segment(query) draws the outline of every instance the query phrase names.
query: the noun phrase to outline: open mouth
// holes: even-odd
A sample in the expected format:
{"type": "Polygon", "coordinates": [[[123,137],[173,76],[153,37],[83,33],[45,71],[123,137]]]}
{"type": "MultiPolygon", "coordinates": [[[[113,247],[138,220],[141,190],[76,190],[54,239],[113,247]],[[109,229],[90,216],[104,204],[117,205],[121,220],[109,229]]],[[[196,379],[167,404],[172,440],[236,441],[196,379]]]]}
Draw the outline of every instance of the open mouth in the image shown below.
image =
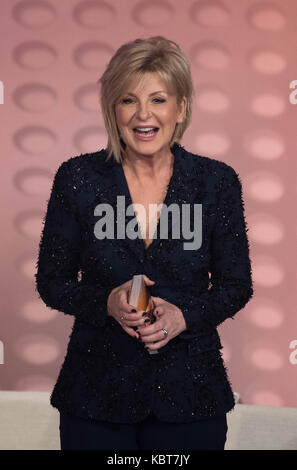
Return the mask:
{"type": "Polygon", "coordinates": [[[137,135],[145,137],[151,137],[155,135],[158,132],[159,128],[155,128],[147,130],[142,130],[135,128],[133,128],[133,130],[137,135]]]}

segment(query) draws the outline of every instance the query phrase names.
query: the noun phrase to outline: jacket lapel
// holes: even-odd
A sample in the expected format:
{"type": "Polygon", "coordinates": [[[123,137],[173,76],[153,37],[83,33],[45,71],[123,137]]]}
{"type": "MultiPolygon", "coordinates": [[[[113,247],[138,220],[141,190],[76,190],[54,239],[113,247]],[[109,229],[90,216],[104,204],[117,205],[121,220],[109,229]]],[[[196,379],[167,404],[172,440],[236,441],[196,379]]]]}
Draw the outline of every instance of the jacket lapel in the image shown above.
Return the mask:
{"type": "MultiPolygon", "coordinates": [[[[124,238],[119,238],[117,231],[117,222],[126,228],[128,224],[133,218],[137,221],[132,205],[132,201],[129,189],[121,163],[115,161],[112,156],[110,160],[106,161],[106,152],[104,149],[101,156],[95,155],[97,162],[96,169],[101,175],[98,193],[98,200],[103,203],[106,203],[112,206],[115,218],[115,222],[114,226],[116,243],[116,249],[123,250],[130,249],[141,261],[146,254],[150,254],[155,250],[162,240],[160,236],[160,217],[155,231],[154,238],[152,242],[147,249],[142,238],[139,225],[135,226],[136,239],[133,239],[124,232],[124,238]],[[127,215],[127,210],[130,205],[132,209],[131,215],[127,215]],[[123,196],[119,200],[118,196],[123,196]]],[[[172,204],[177,204],[180,208],[180,214],[181,216],[182,204],[192,204],[196,199],[199,186],[197,173],[195,169],[193,158],[183,147],[176,143],[170,148],[174,156],[174,163],[172,176],[169,183],[164,203],[165,207],[169,207],[172,204]]],[[[172,238],[172,224],[168,223],[168,239],[172,238]]]]}

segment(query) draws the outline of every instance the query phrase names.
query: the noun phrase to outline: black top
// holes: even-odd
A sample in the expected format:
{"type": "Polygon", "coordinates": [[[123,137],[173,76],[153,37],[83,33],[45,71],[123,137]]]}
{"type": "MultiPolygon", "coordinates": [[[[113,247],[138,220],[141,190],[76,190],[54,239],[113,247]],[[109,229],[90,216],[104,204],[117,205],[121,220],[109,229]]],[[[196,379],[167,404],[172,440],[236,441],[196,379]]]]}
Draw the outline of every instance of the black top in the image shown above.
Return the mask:
{"type": "MultiPolygon", "coordinates": [[[[116,220],[114,226],[114,238],[99,239],[95,226],[102,219],[95,210],[98,204],[110,204],[117,216],[117,196],[125,196],[125,210],[132,202],[122,165],[113,159],[106,161],[106,150],[73,157],[61,164],[55,176],[44,222],[37,265],[36,286],[40,297],[48,307],[75,316],[66,356],[51,397],[51,405],[72,415],[118,423],[134,423],[145,419],[151,410],[164,422],[189,422],[225,413],[234,407],[234,397],[220,350],[222,346],[216,327],[243,308],[253,295],[250,258],[241,182],[235,170],[224,162],[190,153],[175,143],[171,149],[174,156],[173,172],[164,203],[168,207],[175,202],[182,209],[182,204],[191,204],[191,231],[194,226],[193,204],[202,204],[202,238],[198,249],[188,249],[191,242],[181,229],[179,239],[169,222],[168,237],[160,236],[160,219],[153,240],[147,249],[142,238],[117,238],[116,220]],[[159,354],[150,355],[141,343],[127,334],[113,317],[107,315],[107,299],[112,289],[131,279],[134,274],[145,274],[156,282],[150,289],[152,295],[160,297],[178,306],[183,313],[188,328],[159,349],[159,354]]],[[[133,219],[133,214],[124,216],[126,226],[133,219]]],[[[195,224],[201,223],[196,217],[195,224]]]]}

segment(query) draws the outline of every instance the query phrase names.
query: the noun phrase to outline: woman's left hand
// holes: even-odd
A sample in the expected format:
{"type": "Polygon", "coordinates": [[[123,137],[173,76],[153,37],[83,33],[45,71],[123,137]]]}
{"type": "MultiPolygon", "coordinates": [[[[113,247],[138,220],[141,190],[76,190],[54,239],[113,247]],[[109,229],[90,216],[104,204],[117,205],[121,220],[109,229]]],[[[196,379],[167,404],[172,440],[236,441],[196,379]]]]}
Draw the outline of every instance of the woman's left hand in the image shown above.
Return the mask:
{"type": "Polygon", "coordinates": [[[183,331],[187,329],[185,320],[181,310],[175,305],[166,301],[159,297],[150,296],[154,306],[153,313],[156,318],[156,321],[150,325],[137,330],[143,343],[150,350],[154,350],[159,349],[168,343],[173,338],[180,334],[183,331]],[[169,333],[165,336],[161,328],[163,328],[169,333]]]}

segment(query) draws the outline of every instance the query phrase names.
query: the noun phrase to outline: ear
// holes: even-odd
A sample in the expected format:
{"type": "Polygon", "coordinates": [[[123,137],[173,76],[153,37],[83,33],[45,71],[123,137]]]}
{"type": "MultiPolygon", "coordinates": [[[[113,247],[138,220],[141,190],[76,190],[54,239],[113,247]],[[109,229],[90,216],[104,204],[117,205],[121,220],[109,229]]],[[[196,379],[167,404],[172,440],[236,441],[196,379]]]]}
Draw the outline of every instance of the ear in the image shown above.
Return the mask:
{"type": "Polygon", "coordinates": [[[184,119],[185,113],[187,102],[187,98],[184,96],[182,99],[180,104],[179,105],[179,111],[177,119],[177,123],[182,123],[184,119]]]}

